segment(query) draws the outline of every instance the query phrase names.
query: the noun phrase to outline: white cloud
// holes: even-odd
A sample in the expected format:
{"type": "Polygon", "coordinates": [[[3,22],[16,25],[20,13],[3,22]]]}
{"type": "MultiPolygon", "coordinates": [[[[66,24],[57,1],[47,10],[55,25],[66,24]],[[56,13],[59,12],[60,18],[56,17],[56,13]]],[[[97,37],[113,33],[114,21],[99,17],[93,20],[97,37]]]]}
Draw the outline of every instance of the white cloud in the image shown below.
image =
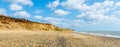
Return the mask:
{"type": "Polygon", "coordinates": [[[70,14],[70,12],[62,10],[63,9],[58,9],[54,11],[54,15],[59,16],[64,16],[70,14]]]}
{"type": "Polygon", "coordinates": [[[108,24],[106,25],[111,24],[120,24],[120,19],[113,15],[109,15],[109,16],[102,14],[96,14],[88,13],[84,13],[86,14],[81,14],[76,17],[79,18],[87,22],[91,22],[91,24],[95,24],[93,23],[100,24],[108,24]]]}
{"type": "Polygon", "coordinates": [[[79,20],[83,20],[87,22],[85,23],[90,23],[105,24],[120,24],[120,20],[119,17],[120,19],[119,14],[120,16],[119,12],[120,4],[119,6],[120,2],[116,2],[113,0],[106,0],[102,2],[94,2],[93,5],[87,5],[85,2],[88,0],[67,0],[61,3],[61,5],[67,9],[72,10],[79,10],[77,11],[81,13],[77,16],[76,16],[79,20]]]}
{"type": "Polygon", "coordinates": [[[78,26],[84,21],[78,20],[70,20],[62,18],[50,17],[47,17],[43,18],[43,21],[46,23],[54,24],[54,25],[67,28],[70,27],[72,27],[75,26],[73,27],[78,26]],[[74,24],[73,25],[73,23],[74,23],[74,24]]]}
{"type": "Polygon", "coordinates": [[[48,8],[55,9],[59,4],[59,0],[56,0],[52,2],[47,5],[48,8]]]}
{"type": "Polygon", "coordinates": [[[45,17],[43,20],[46,22],[44,23],[49,23],[57,26],[64,27],[70,27],[67,25],[70,25],[70,21],[66,19],[62,18],[49,17],[45,17]]]}
{"type": "Polygon", "coordinates": [[[85,16],[87,16],[83,13],[81,14],[75,17],[80,18],[81,18],[85,16]]]}
{"type": "Polygon", "coordinates": [[[94,11],[102,8],[109,7],[113,7],[113,6],[115,2],[113,1],[111,1],[107,0],[101,3],[100,2],[96,2],[92,5],[88,6],[90,5],[88,5],[84,3],[88,0],[74,0],[76,1],[72,0],[68,0],[66,1],[61,3],[62,6],[68,9],[82,11],[90,11],[90,10],[94,11]]]}
{"type": "Polygon", "coordinates": [[[33,2],[30,0],[3,0],[3,1],[11,3],[9,7],[10,7],[10,10],[17,11],[24,9],[23,8],[23,6],[28,5],[29,6],[33,6],[33,2]]]}
{"type": "Polygon", "coordinates": [[[2,14],[6,15],[6,10],[2,8],[0,8],[0,14],[2,14]]]}
{"type": "Polygon", "coordinates": [[[62,19],[51,17],[47,17],[43,19],[45,20],[44,21],[48,23],[55,24],[61,24],[59,23],[62,19]]]}
{"type": "Polygon", "coordinates": [[[84,7],[81,5],[87,0],[67,0],[63,2],[60,4],[68,9],[83,9],[88,6],[84,5],[84,7]]]}
{"type": "Polygon", "coordinates": [[[29,18],[31,16],[28,12],[24,11],[21,11],[17,12],[13,15],[16,16],[20,16],[25,18],[29,18]]]}
{"type": "Polygon", "coordinates": [[[32,6],[33,4],[34,3],[30,0],[3,0],[11,3],[15,3],[23,5],[27,5],[32,6]]]}
{"type": "Polygon", "coordinates": [[[37,15],[35,16],[33,17],[37,19],[42,19],[42,16],[37,15]]]}
{"type": "Polygon", "coordinates": [[[22,10],[23,8],[23,7],[17,4],[11,4],[10,6],[10,10],[19,11],[17,10],[22,10]]]}
{"type": "Polygon", "coordinates": [[[117,2],[115,5],[119,7],[120,7],[120,2],[117,2]]]}
{"type": "Polygon", "coordinates": [[[41,10],[37,10],[33,13],[38,14],[42,13],[42,11],[41,10]]]}

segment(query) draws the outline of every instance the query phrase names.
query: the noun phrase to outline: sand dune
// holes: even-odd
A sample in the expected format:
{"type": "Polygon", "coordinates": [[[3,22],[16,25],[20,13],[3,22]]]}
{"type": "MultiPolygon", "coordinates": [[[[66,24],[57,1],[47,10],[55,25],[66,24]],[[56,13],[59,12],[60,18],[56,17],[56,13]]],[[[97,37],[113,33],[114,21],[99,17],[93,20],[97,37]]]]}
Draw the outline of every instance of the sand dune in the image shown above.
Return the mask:
{"type": "Polygon", "coordinates": [[[90,35],[77,33],[71,32],[72,33],[66,32],[58,32],[48,31],[50,32],[46,31],[48,32],[42,31],[39,32],[37,31],[32,32],[34,31],[16,31],[4,30],[0,30],[0,47],[120,47],[120,39],[118,38],[105,37],[99,36],[90,35]]]}
{"type": "Polygon", "coordinates": [[[44,31],[70,31],[68,32],[72,31],[72,30],[65,28],[61,28],[51,24],[45,23],[41,23],[32,21],[25,19],[15,18],[2,15],[0,15],[0,29],[13,30],[26,30],[39,31],[43,30],[44,31]]]}

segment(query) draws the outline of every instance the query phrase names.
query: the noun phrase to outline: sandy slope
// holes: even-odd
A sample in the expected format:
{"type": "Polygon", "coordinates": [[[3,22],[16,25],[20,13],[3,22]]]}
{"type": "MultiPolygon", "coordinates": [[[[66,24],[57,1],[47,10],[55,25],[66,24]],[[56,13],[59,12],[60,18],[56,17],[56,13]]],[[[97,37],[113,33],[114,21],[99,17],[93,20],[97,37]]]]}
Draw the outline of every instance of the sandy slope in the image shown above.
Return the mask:
{"type": "Polygon", "coordinates": [[[17,30],[15,29],[19,30],[17,29],[22,30],[26,30],[39,31],[43,30],[46,31],[70,31],[68,32],[72,31],[73,31],[73,30],[65,28],[61,28],[51,24],[45,23],[36,22],[24,19],[15,18],[7,16],[1,15],[0,16],[0,29],[4,29],[13,30],[17,30]]]}
{"type": "Polygon", "coordinates": [[[84,34],[76,33],[60,32],[59,32],[48,31],[50,32],[46,31],[47,32],[43,31],[39,32],[35,31],[37,32],[33,31],[35,32],[29,31],[10,31],[0,30],[0,47],[120,47],[120,39],[116,38],[103,37],[97,36],[88,35],[84,34]]]}

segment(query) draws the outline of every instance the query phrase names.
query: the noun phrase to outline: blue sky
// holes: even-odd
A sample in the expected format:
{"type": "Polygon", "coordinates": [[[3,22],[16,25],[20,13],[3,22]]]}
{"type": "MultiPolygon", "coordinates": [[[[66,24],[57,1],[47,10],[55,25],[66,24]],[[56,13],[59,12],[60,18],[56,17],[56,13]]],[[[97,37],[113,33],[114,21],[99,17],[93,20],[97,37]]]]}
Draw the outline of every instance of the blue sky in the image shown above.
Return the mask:
{"type": "Polygon", "coordinates": [[[29,19],[29,20],[39,22],[45,23],[49,23],[63,28],[68,28],[73,29],[77,31],[120,31],[120,1],[118,0],[0,0],[0,14],[2,14],[13,17],[29,19]]]}

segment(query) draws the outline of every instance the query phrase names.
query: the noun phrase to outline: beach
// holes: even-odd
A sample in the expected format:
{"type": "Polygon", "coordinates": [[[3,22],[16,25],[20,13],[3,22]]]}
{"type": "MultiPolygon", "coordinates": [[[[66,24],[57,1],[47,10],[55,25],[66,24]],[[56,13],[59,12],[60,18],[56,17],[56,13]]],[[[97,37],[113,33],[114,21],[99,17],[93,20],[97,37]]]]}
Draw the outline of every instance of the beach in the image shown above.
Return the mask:
{"type": "Polygon", "coordinates": [[[19,31],[15,30],[17,31],[7,30],[0,30],[0,47],[120,47],[120,38],[109,37],[101,36],[86,34],[82,33],[70,32],[64,32],[48,31],[24,31],[20,30],[22,31],[19,31]]]}

